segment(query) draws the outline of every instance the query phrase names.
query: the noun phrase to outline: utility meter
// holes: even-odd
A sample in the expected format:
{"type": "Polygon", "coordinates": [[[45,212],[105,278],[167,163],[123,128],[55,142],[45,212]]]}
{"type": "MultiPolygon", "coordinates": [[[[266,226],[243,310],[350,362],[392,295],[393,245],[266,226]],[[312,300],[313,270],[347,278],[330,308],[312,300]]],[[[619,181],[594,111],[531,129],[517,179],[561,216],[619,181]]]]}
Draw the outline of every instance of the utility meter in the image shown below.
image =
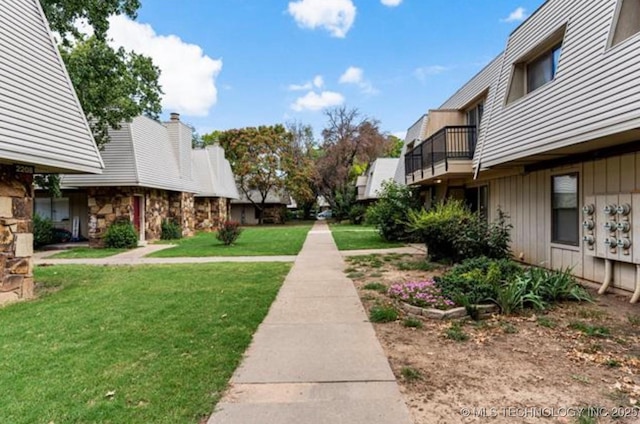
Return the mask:
{"type": "Polygon", "coordinates": [[[628,204],[622,204],[624,205],[619,205],[617,208],[617,212],[619,215],[628,216],[631,210],[631,206],[628,204]]]}
{"type": "Polygon", "coordinates": [[[615,205],[606,205],[603,210],[606,215],[615,215],[617,212],[617,206],[615,205]]]}
{"type": "Polygon", "coordinates": [[[609,231],[612,232],[616,231],[617,229],[617,223],[614,221],[608,221],[604,224],[604,228],[609,231]]]}
{"type": "Polygon", "coordinates": [[[606,238],[604,241],[605,246],[610,247],[608,248],[613,248],[617,247],[618,243],[618,241],[614,238],[606,238]]]}
{"type": "Polygon", "coordinates": [[[593,215],[595,211],[595,205],[593,204],[588,204],[584,206],[583,206],[582,210],[585,215],[593,215]]]}
{"type": "Polygon", "coordinates": [[[595,239],[594,236],[590,235],[586,235],[583,237],[583,241],[589,245],[593,245],[595,243],[595,239]]]}
{"type": "Polygon", "coordinates": [[[617,227],[618,230],[626,233],[630,231],[630,226],[629,222],[625,221],[620,221],[622,222],[618,222],[617,227]]]}
{"type": "Polygon", "coordinates": [[[617,246],[625,250],[630,248],[631,247],[631,243],[630,239],[626,238],[622,238],[624,239],[619,239],[617,242],[617,246]]]}
{"type": "Polygon", "coordinates": [[[593,230],[595,225],[594,221],[592,220],[584,220],[583,223],[583,228],[587,230],[593,230]]]}

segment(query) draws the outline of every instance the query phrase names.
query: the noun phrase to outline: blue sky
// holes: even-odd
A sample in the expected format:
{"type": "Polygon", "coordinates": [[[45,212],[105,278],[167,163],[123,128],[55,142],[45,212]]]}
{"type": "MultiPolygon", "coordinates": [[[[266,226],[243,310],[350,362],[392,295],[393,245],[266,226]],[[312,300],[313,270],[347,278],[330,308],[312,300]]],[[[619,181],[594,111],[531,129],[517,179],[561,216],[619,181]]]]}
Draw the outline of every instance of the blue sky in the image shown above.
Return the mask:
{"type": "Polygon", "coordinates": [[[321,106],[341,104],[359,109],[363,114],[380,120],[382,130],[392,133],[401,133],[430,108],[437,107],[503,49],[508,35],[522,20],[542,4],[543,0],[491,1],[451,0],[305,0],[279,1],[255,0],[185,0],[170,2],[163,0],[143,0],[136,24],[123,19],[112,23],[112,34],[115,43],[151,56],[162,69],[165,88],[164,114],[180,112],[183,120],[194,125],[199,132],[276,123],[295,120],[313,125],[317,138],[326,121],[321,106]]]}

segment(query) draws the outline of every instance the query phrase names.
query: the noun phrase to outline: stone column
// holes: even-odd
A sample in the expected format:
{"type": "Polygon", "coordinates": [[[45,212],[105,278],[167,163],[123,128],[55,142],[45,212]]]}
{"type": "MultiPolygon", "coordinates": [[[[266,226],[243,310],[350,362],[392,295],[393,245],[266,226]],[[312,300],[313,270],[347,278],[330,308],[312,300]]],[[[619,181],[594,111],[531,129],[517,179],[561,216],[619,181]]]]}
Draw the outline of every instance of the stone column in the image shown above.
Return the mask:
{"type": "Polygon", "coordinates": [[[17,173],[12,166],[0,165],[0,272],[2,272],[0,280],[0,304],[22,299],[28,299],[34,296],[33,266],[32,262],[33,248],[33,226],[32,222],[33,204],[33,175],[29,173],[17,173]]]}

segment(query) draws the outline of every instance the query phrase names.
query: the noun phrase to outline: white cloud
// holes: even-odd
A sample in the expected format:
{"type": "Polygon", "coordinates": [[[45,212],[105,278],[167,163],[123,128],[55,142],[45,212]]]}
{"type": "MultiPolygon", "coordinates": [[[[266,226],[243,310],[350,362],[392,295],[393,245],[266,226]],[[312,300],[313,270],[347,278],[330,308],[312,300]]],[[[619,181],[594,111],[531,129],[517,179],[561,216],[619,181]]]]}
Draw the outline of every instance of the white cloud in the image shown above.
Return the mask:
{"type": "Polygon", "coordinates": [[[115,16],[110,19],[109,36],[112,40],[110,44],[151,57],[154,63],[161,70],[160,81],[164,94],[162,102],[163,108],[167,111],[173,111],[193,116],[206,116],[217,101],[216,79],[222,68],[222,60],[212,58],[206,55],[198,45],[186,43],[175,35],[158,35],[150,25],[138,23],[122,16],[115,16]]]}
{"type": "Polygon", "coordinates": [[[439,65],[431,65],[417,68],[414,72],[415,77],[422,82],[425,82],[428,77],[441,74],[451,69],[450,67],[439,65]]]}
{"type": "Polygon", "coordinates": [[[318,94],[318,93],[311,91],[305,95],[297,99],[291,106],[292,109],[299,112],[305,110],[314,111],[318,111],[326,108],[343,104],[345,100],[344,96],[340,93],[328,91],[324,91],[318,94]]]}
{"type": "Polygon", "coordinates": [[[364,78],[364,73],[363,69],[354,66],[350,66],[339,78],[339,83],[344,84],[352,84],[356,85],[360,88],[363,93],[368,94],[377,94],[378,90],[373,87],[372,83],[364,78]]]}
{"type": "Polygon", "coordinates": [[[364,72],[361,68],[351,66],[340,76],[339,83],[346,84],[360,84],[363,80],[363,76],[364,72]]]}
{"type": "Polygon", "coordinates": [[[503,19],[500,20],[503,22],[509,23],[516,22],[520,22],[525,20],[528,16],[527,12],[526,14],[526,9],[522,7],[519,7],[512,11],[507,18],[503,19]]]}
{"type": "Polygon", "coordinates": [[[351,0],[300,0],[288,3],[288,12],[295,20],[300,27],[312,29],[323,28],[328,31],[333,36],[339,38],[344,38],[354,22],[356,14],[356,8],[351,0]]]}
{"type": "Polygon", "coordinates": [[[386,6],[390,7],[394,7],[399,6],[402,2],[402,0],[381,0],[381,3],[386,6]]]}
{"type": "Polygon", "coordinates": [[[324,79],[322,75],[316,75],[312,81],[305,82],[304,84],[292,84],[288,86],[288,91],[307,91],[312,90],[315,86],[315,88],[320,89],[324,86],[324,79]]]}

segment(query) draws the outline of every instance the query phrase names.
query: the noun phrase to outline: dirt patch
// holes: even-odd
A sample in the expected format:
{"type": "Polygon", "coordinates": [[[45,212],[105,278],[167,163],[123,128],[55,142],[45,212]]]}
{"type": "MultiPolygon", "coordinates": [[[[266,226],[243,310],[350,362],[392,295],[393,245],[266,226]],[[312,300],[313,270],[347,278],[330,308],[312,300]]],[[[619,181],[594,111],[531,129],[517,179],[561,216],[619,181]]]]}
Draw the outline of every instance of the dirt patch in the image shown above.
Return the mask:
{"type": "MultiPolygon", "coordinates": [[[[459,320],[454,322],[422,320],[417,324],[405,314],[396,322],[373,325],[387,354],[415,423],[551,423],[640,423],[640,305],[630,305],[627,297],[595,295],[596,303],[563,303],[542,314],[530,313],[513,317],[496,316],[484,321],[459,320]],[[591,408],[591,414],[599,417],[583,417],[581,421],[575,416],[586,408],[591,408]]],[[[368,309],[375,305],[393,303],[384,292],[384,287],[396,282],[425,280],[444,271],[424,264],[424,256],[385,255],[350,258],[346,270],[353,278],[364,305],[368,309]]]]}

